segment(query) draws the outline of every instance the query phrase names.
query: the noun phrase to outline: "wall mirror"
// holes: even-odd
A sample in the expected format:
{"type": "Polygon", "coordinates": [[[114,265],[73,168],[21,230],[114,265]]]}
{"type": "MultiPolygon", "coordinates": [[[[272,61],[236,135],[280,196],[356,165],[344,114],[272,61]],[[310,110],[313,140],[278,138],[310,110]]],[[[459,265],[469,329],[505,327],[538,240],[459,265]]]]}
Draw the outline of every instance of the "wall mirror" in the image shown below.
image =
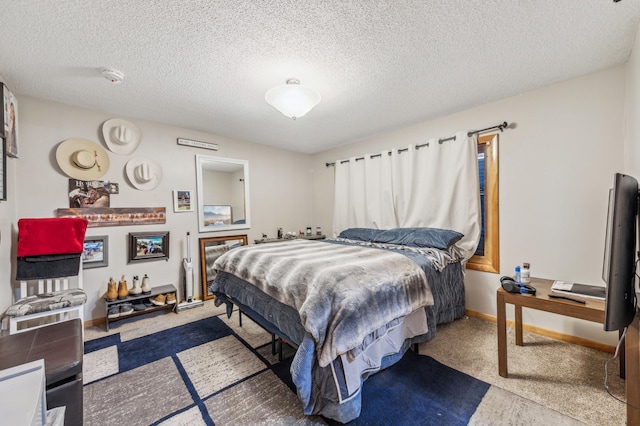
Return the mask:
{"type": "Polygon", "coordinates": [[[213,281],[216,274],[213,269],[213,265],[216,259],[229,250],[241,246],[247,245],[247,235],[235,235],[237,236],[215,237],[200,238],[199,243],[201,274],[202,293],[204,301],[215,297],[208,287],[213,281]]]}
{"type": "Polygon", "coordinates": [[[249,179],[248,161],[203,155],[196,155],[197,193],[199,232],[223,231],[250,228],[249,203],[249,179]]]}

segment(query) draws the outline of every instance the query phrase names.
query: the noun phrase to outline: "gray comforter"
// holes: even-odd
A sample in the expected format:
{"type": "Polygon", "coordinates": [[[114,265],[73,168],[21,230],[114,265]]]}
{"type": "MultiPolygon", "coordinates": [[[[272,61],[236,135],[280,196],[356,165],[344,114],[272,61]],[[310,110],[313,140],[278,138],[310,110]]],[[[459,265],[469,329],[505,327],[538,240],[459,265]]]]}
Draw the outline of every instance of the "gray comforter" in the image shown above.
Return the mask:
{"type": "Polygon", "coordinates": [[[391,321],[404,316],[421,307],[432,305],[434,301],[424,271],[414,262],[405,256],[394,252],[346,245],[327,244],[304,240],[294,240],[289,242],[241,247],[230,251],[218,258],[214,265],[215,271],[223,271],[246,280],[276,300],[297,310],[304,326],[315,342],[319,366],[326,367],[338,356],[347,353],[361,344],[366,337],[391,321]]]}

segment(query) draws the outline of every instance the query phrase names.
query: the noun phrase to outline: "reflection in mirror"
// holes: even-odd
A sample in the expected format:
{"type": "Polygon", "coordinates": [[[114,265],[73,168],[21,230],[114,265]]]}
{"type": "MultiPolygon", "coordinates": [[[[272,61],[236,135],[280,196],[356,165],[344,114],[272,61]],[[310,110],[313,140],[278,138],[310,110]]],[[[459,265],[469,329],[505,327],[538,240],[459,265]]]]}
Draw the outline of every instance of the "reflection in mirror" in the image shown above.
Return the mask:
{"type": "Polygon", "coordinates": [[[199,232],[221,231],[250,228],[249,217],[249,180],[248,161],[203,155],[196,155],[196,168],[197,180],[199,232]]]}
{"type": "Polygon", "coordinates": [[[215,275],[213,265],[216,259],[229,250],[240,246],[247,245],[247,235],[238,235],[234,236],[199,238],[200,246],[201,279],[203,300],[207,300],[214,297],[208,287],[213,282],[215,275]]]}

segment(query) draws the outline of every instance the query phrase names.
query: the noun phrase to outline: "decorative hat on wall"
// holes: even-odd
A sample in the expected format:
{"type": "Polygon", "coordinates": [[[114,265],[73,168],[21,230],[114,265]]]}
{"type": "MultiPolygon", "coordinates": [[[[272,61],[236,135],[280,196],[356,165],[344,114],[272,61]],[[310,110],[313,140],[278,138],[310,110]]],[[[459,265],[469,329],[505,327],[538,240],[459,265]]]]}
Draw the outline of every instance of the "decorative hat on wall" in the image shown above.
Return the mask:
{"type": "Polygon", "coordinates": [[[140,190],[153,190],[158,186],[162,179],[162,169],[154,160],[147,159],[136,158],[128,161],[125,167],[127,178],[134,187],[140,190]]]}
{"type": "Polygon", "coordinates": [[[94,142],[86,139],[75,138],[62,141],[56,150],[56,161],[63,172],[71,178],[86,181],[99,179],[109,170],[110,161],[107,152],[101,146],[94,142]]]}
{"type": "Polygon", "coordinates": [[[102,126],[102,132],[105,143],[109,150],[115,153],[123,155],[128,155],[134,152],[137,148],[141,140],[141,132],[136,125],[128,121],[121,119],[111,119],[104,122],[102,126]]]}

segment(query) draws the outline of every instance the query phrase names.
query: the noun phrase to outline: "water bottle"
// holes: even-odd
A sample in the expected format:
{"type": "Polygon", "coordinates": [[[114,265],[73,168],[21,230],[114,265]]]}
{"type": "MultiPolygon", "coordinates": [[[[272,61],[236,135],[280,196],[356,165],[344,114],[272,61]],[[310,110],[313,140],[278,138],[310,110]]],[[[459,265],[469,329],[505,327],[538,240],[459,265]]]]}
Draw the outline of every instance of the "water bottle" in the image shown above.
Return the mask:
{"type": "Polygon", "coordinates": [[[516,285],[517,283],[520,287],[522,285],[521,278],[521,271],[520,266],[516,266],[515,269],[515,277],[516,285]]]}
{"type": "Polygon", "coordinates": [[[530,264],[528,263],[523,263],[521,273],[521,280],[523,284],[529,284],[530,282],[530,264]]]}

